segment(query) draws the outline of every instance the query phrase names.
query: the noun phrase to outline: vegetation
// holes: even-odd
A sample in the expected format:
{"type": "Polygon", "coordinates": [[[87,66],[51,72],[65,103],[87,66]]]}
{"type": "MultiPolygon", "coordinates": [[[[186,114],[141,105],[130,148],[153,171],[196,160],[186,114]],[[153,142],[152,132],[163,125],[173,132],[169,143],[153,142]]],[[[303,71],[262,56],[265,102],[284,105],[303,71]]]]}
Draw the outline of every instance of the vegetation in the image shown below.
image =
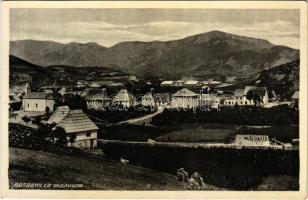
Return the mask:
{"type": "Polygon", "coordinates": [[[237,106],[235,107],[224,107],[219,111],[213,110],[205,112],[198,109],[194,111],[192,110],[183,110],[179,111],[173,110],[165,110],[162,114],[158,115],[153,118],[152,124],[160,126],[178,125],[184,123],[223,123],[227,124],[250,125],[276,125],[280,126],[282,125],[299,124],[299,114],[298,110],[293,109],[286,106],[279,106],[268,109],[269,108],[254,107],[256,106],[247,107],[243,107],[237,106]]]}
{"type": "MultiPolygon", "coordinates": [[[[201,148],[171,147],[147,144],[149,145],[115,143],[102,145],[104,153],[111,158],[116,159],[123,157],[130,160],[130,163],[137,164],[147,168],[155,169],[175,174],[177,169],[184,167],[190,174],[196,171],[200,173],[206,183],[220,187],[236,190],[248,190],[256,187],[261,184],[264,178],[273,175],[289,175],[295,178],[298,183],[299,169],[299,151],[268,150],[244,149],[239,150],[237,149],[211,148],[207,149],[201,148]]],[[[297,186],[290,189],[296,190],[300,189],[297,186]]]]}
{"type": "MultiPolygon", "coordinates": [[[[51,189],[55,190],[61,189],[70,190],[68,189],[87,190],[185,190],[184,186],[182,182],[177,181],[174,175],[169,174],[128,164],[124,165],[118,161],[113,161],[100,156],[79,154],[77,155],[59,155],[41,151],[37,151],[15,148],[10,148],[9,173],[9,184],[11,189],[22,189],[15,186],[14,183],[26,183],[74,184],[82,185],[82,187],[73,188],[61,188],[57,187],[41,188],[38,187],[34,189],[51,189]]],[[[216,188],[208,185],[207,189],[216,188]]]]}
{"type": "Polygon", "coordinates": [[[40,126],[40,129],[35,129],[25,126],[18,124],[9,124],[9,146],[12,147],[22,148],[26,149],[39,150],[51,152],[59,154],[82,154],[82,151],[76,148],[68,147],[64,144],[64,139],[66,142],[66,138],[63,139],[63,132],[57,130],[53,132],[47,127],[40,126]]]}

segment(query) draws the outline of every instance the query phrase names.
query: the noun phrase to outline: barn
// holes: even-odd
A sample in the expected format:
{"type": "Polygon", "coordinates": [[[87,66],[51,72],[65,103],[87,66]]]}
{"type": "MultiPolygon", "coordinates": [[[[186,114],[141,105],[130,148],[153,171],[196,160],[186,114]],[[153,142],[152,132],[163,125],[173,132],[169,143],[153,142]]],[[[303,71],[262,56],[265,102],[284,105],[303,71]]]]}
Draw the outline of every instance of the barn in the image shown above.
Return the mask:
{"type": "Polygon", "coordinates": [[[66,145],[80,148],[84,148],[88,149],[97,147],[97,132],[98,128],[87,116],[82,110],[70,110],[68,106],[60,106],[52,115],[48,121],[49,124],[56,124],[54,131],[57,127],[61,127],[67,135],[68,140],[66,145]]]}

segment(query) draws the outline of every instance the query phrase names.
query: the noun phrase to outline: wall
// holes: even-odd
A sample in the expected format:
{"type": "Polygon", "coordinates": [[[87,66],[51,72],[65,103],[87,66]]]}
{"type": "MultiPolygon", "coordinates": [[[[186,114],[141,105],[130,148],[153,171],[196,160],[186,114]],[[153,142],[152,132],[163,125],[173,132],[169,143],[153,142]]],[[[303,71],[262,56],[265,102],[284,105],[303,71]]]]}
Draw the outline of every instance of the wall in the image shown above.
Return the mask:
{"type": "Polygon", "coordinates": [[[55,102],[54,101],[54,100],[36,99],[23,99],[23,104],[22,102],[23,110],[26,111],[45,111],[47,106],[50,108],[50,111],[53,111],[55,102]]]}

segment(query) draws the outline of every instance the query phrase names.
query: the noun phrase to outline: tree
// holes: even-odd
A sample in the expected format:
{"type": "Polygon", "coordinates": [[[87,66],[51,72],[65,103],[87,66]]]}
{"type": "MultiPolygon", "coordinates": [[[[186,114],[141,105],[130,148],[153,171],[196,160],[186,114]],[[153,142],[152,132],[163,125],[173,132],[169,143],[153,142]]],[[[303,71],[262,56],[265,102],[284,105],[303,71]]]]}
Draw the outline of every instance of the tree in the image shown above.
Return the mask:
{"type": "Polygon", "coordinates": [[[58,126],[56,126],[53,130],[52,135],[53,133],[54,141],[58,144],[65,146],[67,145],[67,134],[63,128],[58,126]]]}
{"type": "Polygon", "coordinates": [[[47,105],[45,109],[46,114],[49,114],[50,110],[50,109],[47,105]]]}
{"type": "Polygon", "coordinates": [[[262,103],[263,101],[262,99],[256,91],[257,90],[249,90],[246,95],[246,97],[248,100],[252,100],[255,106],[260,105],[261,101],[262,103]]]}
{"type": "Polygon", "coordinates": [[[26,115],[22,117],[22,119],[27,125],[29,121],[30,123],[31,119],[26,115]]]}

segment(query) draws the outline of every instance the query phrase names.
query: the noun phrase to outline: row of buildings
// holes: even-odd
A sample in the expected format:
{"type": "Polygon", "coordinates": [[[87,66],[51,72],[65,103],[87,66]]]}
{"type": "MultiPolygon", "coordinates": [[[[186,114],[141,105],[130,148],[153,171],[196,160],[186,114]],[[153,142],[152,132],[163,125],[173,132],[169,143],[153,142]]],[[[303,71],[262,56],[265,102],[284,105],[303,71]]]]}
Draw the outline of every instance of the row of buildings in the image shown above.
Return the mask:
{"type": "MultiPolygon", "coordinates": [[[[259,106],[266,106],[271,101],[276,100],[269,97],[268,90],[266,87],[246,86],[246,87],[237,89],[232,93],[227,94],[221,91],[217,92],[208,92],[210,90],[202,89],[198,92],[184,87],[171,94],[166,92],[162,93],[154,93],[153,89],[145,94],[135,96],[126,89],[122,89],[113,95],[109,95],[106,88],[87,91],[82,90],[74,93],[68,91],[64,88],[59,89],[58,93],[64,96],[72,93],[80,95],[86,102],[87,109],[104,109],[110,106],[114,107],[119,106],[126,108],[129,108],[137,105],[141,105],[147,107],[157,107],[161,106],[172,109],[192,109],[202,107],[214,109],[218,109],[223,106],[229,107],[230,106],[250,106],[254,105],[259,106]]],[[[10,103],[22,102],[21,105],[23,111],[44,111],[48,110],[53,111],[55,104],[55,99],[53,96],[52,91],[48,91],[48,89],[44,88],[43,92],[31,92],[29,84],[26,84],[21,87],[14,88],[15,93],[10,93],[10,103]]],[[[297,91],[292,97],[292,99],[295,103],[298,102],[299,96],[297,91]]]]}
{"type": "Polygon", "coordinates": [[[222,83],[223,82],[212,80],[206,81],[188,80],[187,81],[181,80],[174,81],[172,80],[165,80],[167,81],[162,81],[161,84],[162,87],[194,87],[207,86],[211,85],[212,86],[216,86],[222,83]]]}

